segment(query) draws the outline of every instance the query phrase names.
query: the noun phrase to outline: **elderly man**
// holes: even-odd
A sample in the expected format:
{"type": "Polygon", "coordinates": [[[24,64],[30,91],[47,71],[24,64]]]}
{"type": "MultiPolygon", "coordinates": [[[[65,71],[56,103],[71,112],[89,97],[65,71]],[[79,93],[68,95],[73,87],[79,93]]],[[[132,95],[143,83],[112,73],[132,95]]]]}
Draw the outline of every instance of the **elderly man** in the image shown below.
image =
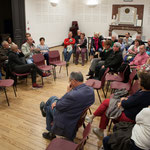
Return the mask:
{"type": "Polygon", "coordinates": [[[17,44],[16,46],[15,44],[11,46],[11,50],[13,50],[9,52],[9,56],[8,58],[9,62],[8,62],[11,72],[14,72],[19,74],[30,73],[31,73],[32,79],[32,87],[35,88],[40,88],[43,86],[36,84],[36,74],[38,73],[40,76],[45,77],[49,76],[50,74],[43,73],[36,65],[32,63],[33,64],[27,64],[20,58],[24,57],[24,54],[19,50],[17,44]]]}
{"type": "Polygon", "coordinates": [[[133,41],[131,37],[130,38],[130,33],[129,32],[125,34],[125,39],[124,37],[123,42],[125,45],[126,50],[130,47],[133,41]]]}
{"type": "Polygon", "coordinates": [[[104,64],[102,65],[98,65],[95,70],[95,78],[99,80],[101,80],[102,77],[106,69],[109,68],[111,72],[112,71],[116,72],[121,65],[122,61],[123,61],[121,48],[121,44],[119,42],[115,42],[117,43],[114,43],[113,49],[113,53],[110,54],[112,55],[108,55],[110,56],[106,59],[104,64]]]}
{"type": "MultiPolygon", "coordinates": [[[[136,35],[136,39],[140,40],[140,45],[144,45],[144,43],[141,38],[141,36],[142,35],[138,34],[136,35]]],[[[135,41],[133,41],[131,45],[134,45],[135,41]]]]}
{"type": "Polygon", "coordinates": [[[131,66],[131,68],[141,67],[140,66],[146,63],[148,58],[149,58],[148,53],[147,55],[145,45],[141,45],[139,49],[140,50],[139,54],[136,55],[132,62],[131,61],[129,65],[131,66]]]}
{"type": "Polygon", "coordinates": [[[33,63],[33,59],[32,58],[33,54],[38,53],[41,51],[35,47],[33,43],[33,40],[31,36],[29,36],[28,38],[27,36],[27,40],[26,43],[23,44],[21,48],[22,51],[25,56],[27,63],[28,64],[29,64],[33,63]]]}
{"type": "Polygon", "coordinates": [[[43,116],[46,116],[46,122],[48,133],[44,132],[43,137],[47,139],[51,139],[55,138],[55,134],[58,135],[63,136],[70,140],[72,140],[75,138],[77,130],[77,124],[80,117],[83,111],[94,103],[95,98],[94,97],[94,92],[92,88],[87,86],[83,83],[83,76],[81,72],[72,72],[70,75],[69,81],[70,83],[67,89],[67,93],[61,98],[60,99],[54,96],[49,99],[46,103],[42,102],[41,101],[40,108],[43,116]]]}
{"type": "Polygon", "coordinates": [[[73,51],[73,47],[75,43],[75,39],[73,38],[72,37],[72,32],[69,32],[68,36],[69,37],[65,39],[64,42],[64,49],[63,54],[64,52],[64,58],[67,63],[67,65],[69,65],[69,61],[71,57],[71,55],[73,51]]]}

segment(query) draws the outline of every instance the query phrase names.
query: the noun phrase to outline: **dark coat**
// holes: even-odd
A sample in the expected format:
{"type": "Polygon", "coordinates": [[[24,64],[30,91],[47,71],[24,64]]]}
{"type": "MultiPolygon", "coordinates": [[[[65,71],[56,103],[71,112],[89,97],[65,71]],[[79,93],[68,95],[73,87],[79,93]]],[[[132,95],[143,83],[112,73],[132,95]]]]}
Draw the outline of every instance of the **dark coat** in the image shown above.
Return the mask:
{"type": "Polygon", "coordinates": [[[56,110],[54,114],[54,123],[52,127],[52,132],[56,134],[56,135],[60,135],[72,140],[75,138],[77,129],[77,123],[80,117],[80,116],[84,110],[93,104],[95,100],[93,88],[89,87],[84,84],[82,84],[80,85],[64,95],[62,98],[57,101],[56,106],[56,110]]]}
{"type": "Polygon", "coordinates": [[[1,67],[4,61],[7,60],[8,60],[8,54],[10,50],[11,49],[7,49],[1,48],[0,51],[0,67],[1,67]]]}
{"type": "Polygon", "coordinates": [[[100,53],[101,60],[106,60],[109,56],[110,55],[114,52],[113,51],[111,48],[110,50],[106,51],[108,50],[105,50],[101,52],[100,53]]]}
{"type": "Polygon", "coordinates": [[[122,53],[120,50],[116,52],[113,51],[111,54],[112,55],[108,55],[110,56],[105,60],[105,65],[104,63],[105,68],[109,68],[108,67],[112,70],[117,71],[119,67],[120,67],[122,62],[123,62],[122,53]]]}
{"type": "Polygon", "coordinates": [[[23,61],[22,57],[23,59],[24,55],[22,52],[20,53],[19,54],[12,51],[10,51],[8,57],[8,64],[11,71],[14,70],[15,67],[19,65],[24,65],[27,64],[23,61]]]}

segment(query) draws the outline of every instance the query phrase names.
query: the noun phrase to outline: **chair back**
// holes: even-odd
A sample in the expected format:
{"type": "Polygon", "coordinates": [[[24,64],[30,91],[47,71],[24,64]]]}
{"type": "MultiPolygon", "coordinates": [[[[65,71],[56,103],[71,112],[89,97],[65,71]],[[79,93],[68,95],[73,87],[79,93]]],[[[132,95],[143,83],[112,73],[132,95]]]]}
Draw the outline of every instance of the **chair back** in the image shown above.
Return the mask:
{"type": "Polygon", "coordinates": [[[133,82],[133,80],[137,72],[135,71],[137,70],[133,70],[130,74],[129,79],[129,83],[132,84],[133,82]]]}
{"type": "Polygon", "coordinates": [[[105,79],[106,75],[109,71],[109,68],[107,68],[104,73],[101,79],[101,84],[103,88],[105,84],[105,79]]]}
{"type": "Polygon", "coordinates": [[[133,84],[129,93],[131,94],[129,95],[132,95],[137,92],[140,88],[139,84],[139,80],[135,80],[135,82],[133,84]]]}
{"type": "Polygon", "coordinates": [[[60,61],[60,55],[58,50],[52,50],[54,51],[49,51],[49,63],[54,62],[60,61]]]}
{"type": "Polygon", "coordinates": [[[45,65],[45,60],[43,54],[39,53],[41,54],[36,54],[32,56],[33,60],[33,61],[37,66],[41,66],[45,65]]]}
{"type": "Polygon", "coordinates": [[[79,129],[83,124],[85,120],[86,114],[87,116],[87,110],[90,108],[86,108],[82,113],[80,116],[80,120],[79,118],[77,125],[77,129],[79,129]]]}
{"type": "Polygon", "coordinates": [[[76,150],[80,150],[83,149],[84,146],[89,134],[91,130],[91,123],[88,123],[88,124],[84,130],[83,133],[83,138],[79,144],[76,150]]]}

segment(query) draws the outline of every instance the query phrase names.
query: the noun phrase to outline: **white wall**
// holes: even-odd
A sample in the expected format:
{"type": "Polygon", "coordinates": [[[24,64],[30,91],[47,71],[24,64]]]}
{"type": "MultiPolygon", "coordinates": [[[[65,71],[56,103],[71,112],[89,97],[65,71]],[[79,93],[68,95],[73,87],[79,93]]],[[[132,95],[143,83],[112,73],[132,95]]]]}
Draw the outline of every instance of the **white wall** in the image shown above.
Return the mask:
{"type": "Polygon", "coordinates": [[[102,2],[97,6],[92,8],[93,7],[88,7],[85,3],[86,0],[60,0],[60,2],[56,7],[52,7],[49,2],[48,0],[25,0],[26,12],[26,22],[27,32],[30,32],[36,43],[38,43],[39,37],[43,36],[46,38],[46,42],[50,47],[62,44],[62,43],[65,37],[66,38],[70,27],[73,20],[77,20],[79,24],[81,31],[85,32],[87,37],[88,36],[92,36],[94,32],[100,32],[106,37],[107,37],[109,32],[108,33],[110,22],[111,24],[112,9],[112,5],[115,4],[144,4],[144,13],[143,32],[143,36],[146,36],[146,39],[150,37],[150,31],[149,27],[150,23],[150,0],[133,0],[133,2],[127,3],[122,0],[98,0],[102,2]],[[30,28],[29,30],[27,29],[30,28]]]}
{"type": "Polygon", "coordinates": [[[55,7],[51,6],[50,2],[47,0],[25,0],[26,20],[26,32],[30,32],[32,35],[32,36],[36,43],[37,45],[39,42],[39,38],[43,36],[46,40],[46,42],[50,47],[62,44],[64,39],[66,38],[69,30],[70,25],[71,27],[72,9],[72,1],[70,0],[60,0],[60,3],[55,7]]]}
{"type": "Polygon", "coordinates": [[[136,4],[138,5],[143,4],[144,6],[144,13],[143,32],[143,36],[146,36],[146,38],[150,38],[150,31],[149,27],[150,23],[150,0],[133,0],[133,2],[123,2],[123,0],[98,0],[101,1],[98,6],[94,7],[90,7],[86,5],[85,4],[87,0],[75,0],[75,4],[74,11],[75,14],[73,19],[76,20],[78,20],[80,29],[84,32],[85,32],[87,36],[92,36],[94,32],[101,32],[105,37],[109,36],[109,26],[111,23],[112,9],[112,5],[115,4],[130,4],[128,5],[136,4]]]}

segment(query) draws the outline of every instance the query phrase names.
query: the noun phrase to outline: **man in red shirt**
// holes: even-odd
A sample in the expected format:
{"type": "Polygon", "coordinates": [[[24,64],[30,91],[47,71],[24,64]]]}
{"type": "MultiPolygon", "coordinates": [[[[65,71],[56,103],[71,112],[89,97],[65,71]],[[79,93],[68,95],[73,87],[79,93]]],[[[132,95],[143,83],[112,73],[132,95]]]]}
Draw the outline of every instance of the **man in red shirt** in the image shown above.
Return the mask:
{"type": "Polygon", "coordinates": [[[64,58],[67,63],[68,65],[69,63],[69,62],[73,49],[73,47],[75,43],[75,39],[73,38],[72,37],[72,32],[69,32],[68,36],[69,37],[65,39],[64,42],[64,49],[63,54],[64,52],[64,58]]]}

